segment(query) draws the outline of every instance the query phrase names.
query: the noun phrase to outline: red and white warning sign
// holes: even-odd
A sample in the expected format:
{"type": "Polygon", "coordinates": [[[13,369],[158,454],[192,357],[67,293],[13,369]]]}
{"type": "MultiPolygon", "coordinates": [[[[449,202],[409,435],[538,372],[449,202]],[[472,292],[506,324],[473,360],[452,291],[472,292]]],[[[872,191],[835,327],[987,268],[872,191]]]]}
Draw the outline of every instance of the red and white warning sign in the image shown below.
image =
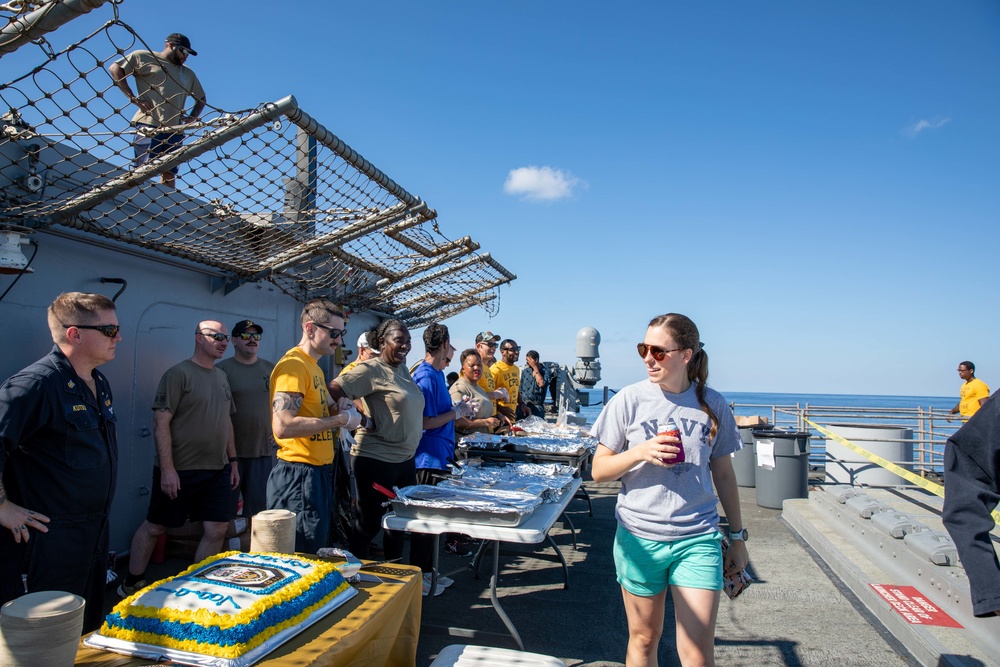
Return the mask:
{"type": "Polygon", "coordinates": [[[964,627],[931,602],[915,588],[911,586],[900,586],[888,584],[870,584],[871,588],[884,599],[910,624],[929,625],[958,628],[964,627]]]}

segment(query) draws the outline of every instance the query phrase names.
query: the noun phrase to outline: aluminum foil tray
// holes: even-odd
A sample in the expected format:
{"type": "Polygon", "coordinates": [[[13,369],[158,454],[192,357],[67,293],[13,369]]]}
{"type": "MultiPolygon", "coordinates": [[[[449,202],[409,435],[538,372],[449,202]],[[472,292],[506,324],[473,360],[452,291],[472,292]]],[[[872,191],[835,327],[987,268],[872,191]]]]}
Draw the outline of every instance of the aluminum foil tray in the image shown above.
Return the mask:
{"type": "Polygon", "coordinates": [[[390,503],[398,517],[420,519],[449,520],[488,525],[518,526],[542,503],[541,498],[524,493],[513,491],[482,489],[461,489],[424,485],[417,485],[395,490],[398,497],[390,503]]]}

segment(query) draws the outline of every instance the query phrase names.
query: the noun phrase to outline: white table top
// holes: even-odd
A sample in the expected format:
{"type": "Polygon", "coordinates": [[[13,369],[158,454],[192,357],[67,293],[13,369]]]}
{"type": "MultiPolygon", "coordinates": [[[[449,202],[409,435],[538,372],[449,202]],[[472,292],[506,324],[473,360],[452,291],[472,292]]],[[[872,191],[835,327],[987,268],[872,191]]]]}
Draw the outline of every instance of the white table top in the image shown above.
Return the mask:
{"type": "Polygon", "coordinates": [[[582,481],[577,477],[570,485],[558,503],[544,503],[536,508],[528,518],[518,526],[499,526],[478,524],[457,520],[421,519],[397,517],[394,513],[388,513],[383,517],[382,526],[390,530],[403,530],[420,533],[439,534],[451,532],[464,534],[476,539],[497,540],[505,542],[532,544],[544,541],[548,532],[580,488],[582,481]]]}

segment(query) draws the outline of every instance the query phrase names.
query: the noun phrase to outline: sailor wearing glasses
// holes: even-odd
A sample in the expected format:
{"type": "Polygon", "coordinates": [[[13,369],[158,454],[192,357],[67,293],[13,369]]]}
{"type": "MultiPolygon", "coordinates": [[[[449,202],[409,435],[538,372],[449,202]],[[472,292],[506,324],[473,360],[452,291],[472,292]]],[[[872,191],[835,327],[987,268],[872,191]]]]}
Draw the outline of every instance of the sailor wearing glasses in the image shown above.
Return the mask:
{"type": "MultiPolygon", "coordinates": [[[[134,143],[136,168],[149,160],[174,150],[180,146],[184,136],[178,127],[196,121],[206,105],[206,95],[195,73],[184,64],[189,56],[197,56],[187,36],[173,32],[165,40],[164,51],[157,53],[145,50],[134,51],[110,64],[109,71],[115,84],[138,109],[132,120],[136,130],[136,138],[134,143]],[[137,93],[133,94],[127,80],[128,76],[135,77],[137,93]],[[188,114],[185,109],[189,95],[196,102],[188,114]]],[[[162,184],[172,188],[177,168],[161,173],[162,184]]]]}
{"type": "Polygon", "coordinates": [[[54,346],[49,354],[11,377],[0,388],[0,605],[27,592],[55,590],[78,594],[86,600],[84,631],[94,630],[102,624],[108,548],[108,517],[116,483],[118,453],[111,387],[97,367],[113,359],[121,337],[114,303],[100,294],[72,292],[59,295],[48,309],[48,322],[54,346]]]}
{"type": "Polygon", "coordinates": [[[243,498],[243,517],[251,517],[266,509],[266,490],[267,480],[273,465],[277,447],[272,434],[270,412],[270,377],[275,364],[257,355],[263,334],[263,327],[249,319],[244,319],[235,324],[232,331],[233,356],[220,361],[216,366],[226,374],[236,409],[232,417],[236,453],[239,461],[240,487],[233,492],[232,513],[235,517],[240,494],[243,498]]]}
{"type": "Polygon", "coordinates": [[[514,341],[510,339],[505,339],[500,344],[501,359],[491,366],[490,370],[496,388],[505,390],[509,398],[498,400],[497,411],[508,416],[512,423],[516,418],[516,413],[519,401],[519,393],[521,370],[516,364],[519,357],[521,347],[514,341]]]}
{"type": "Polygon", "coordinates": [[[145,587],[145,571],[158,538],[168,528],[179,528],[188,520],[203,522],[204,532],[196,550],[195,563],[221,551],[230,518],[231,491],[240,485],[231,417],[235,409],[227,375],[214,365],[226,352],[230,338],[226,327],[219,322],[208,320],[199,323],[194,332],[195,349],[192,357],[168,369],[161,378],[152,405],[157,460],[153,470],[152,492],[146,519],[134,535],[131,546],[128,576],[117,592],[124,598],[145,587]]]}
{"type": "Polygon", "coordinates": [[[296,529],[295,548],[297,552],[317,553],[318,549],[330,546],[333,500],[333,464],[340,427],[353,430],[362,423],[362,416],[350,400],[334,401],[330,395],[324,373],[317,362],[323,357],[333,355],[347,332],[344,312],[329,299],[315,299],[306,304],[300,316],[302,336],[298,345],[292,348],[280,359],[271,375],[272,408],[271,425],[279,447],[278,460],[270,474],[267,485],[267,505],[269,509],[285,509],[296,513],[296,529]]]}
{"type": "Polygon", "coordinates": [[[607,405],[590,430],[599,442],[592,464],[592,478],[600,482],[622,480],[615,513],[619,523],[613,549],[618,582],[621,586],[629,633],[626,660],[628,665],[655,665],[667,611],[672,606],[675,617],[674,643],[682,665],[714,665],[714,635],[724,577],[734,577],[748,564],[747,531],[743,526],[737,484],[730,455],[743,446],[732,412],[723,396],[707,386],[709,367],[698,329],[691,319],[678,313],[666,313],[650,320],[643,342],[636,344],[648,379],[624,387],[607,405]],[[721,503],[728,521],[730,548],[722,549],[717,506],[721,503]],[[678,426],[678,433],[667,427],[671,420],[678,426]],[[673,605],[665,604],[668,593],[673,605]]]}

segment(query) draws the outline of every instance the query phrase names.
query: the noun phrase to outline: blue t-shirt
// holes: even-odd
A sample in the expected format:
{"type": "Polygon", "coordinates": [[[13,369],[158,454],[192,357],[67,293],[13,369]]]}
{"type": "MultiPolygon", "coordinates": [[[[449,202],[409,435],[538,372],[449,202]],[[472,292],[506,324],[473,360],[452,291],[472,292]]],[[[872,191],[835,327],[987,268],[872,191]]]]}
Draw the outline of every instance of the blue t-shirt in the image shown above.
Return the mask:
{"type": "MultiPolygon", "coordinates": [[[[453,420],[441,426],[424,431],[417,449],[415,463],[416,469],[434,469],[443,470],[448,469],[447,459],[454,456],[455,441],[454,424],[453,420]]],[[[452,410],[452,402],[443,372],[423,360],[413,371],[412,378],[424,395],[425,403],[423,413],[423,417],[434,417],[452,410]]]]}

